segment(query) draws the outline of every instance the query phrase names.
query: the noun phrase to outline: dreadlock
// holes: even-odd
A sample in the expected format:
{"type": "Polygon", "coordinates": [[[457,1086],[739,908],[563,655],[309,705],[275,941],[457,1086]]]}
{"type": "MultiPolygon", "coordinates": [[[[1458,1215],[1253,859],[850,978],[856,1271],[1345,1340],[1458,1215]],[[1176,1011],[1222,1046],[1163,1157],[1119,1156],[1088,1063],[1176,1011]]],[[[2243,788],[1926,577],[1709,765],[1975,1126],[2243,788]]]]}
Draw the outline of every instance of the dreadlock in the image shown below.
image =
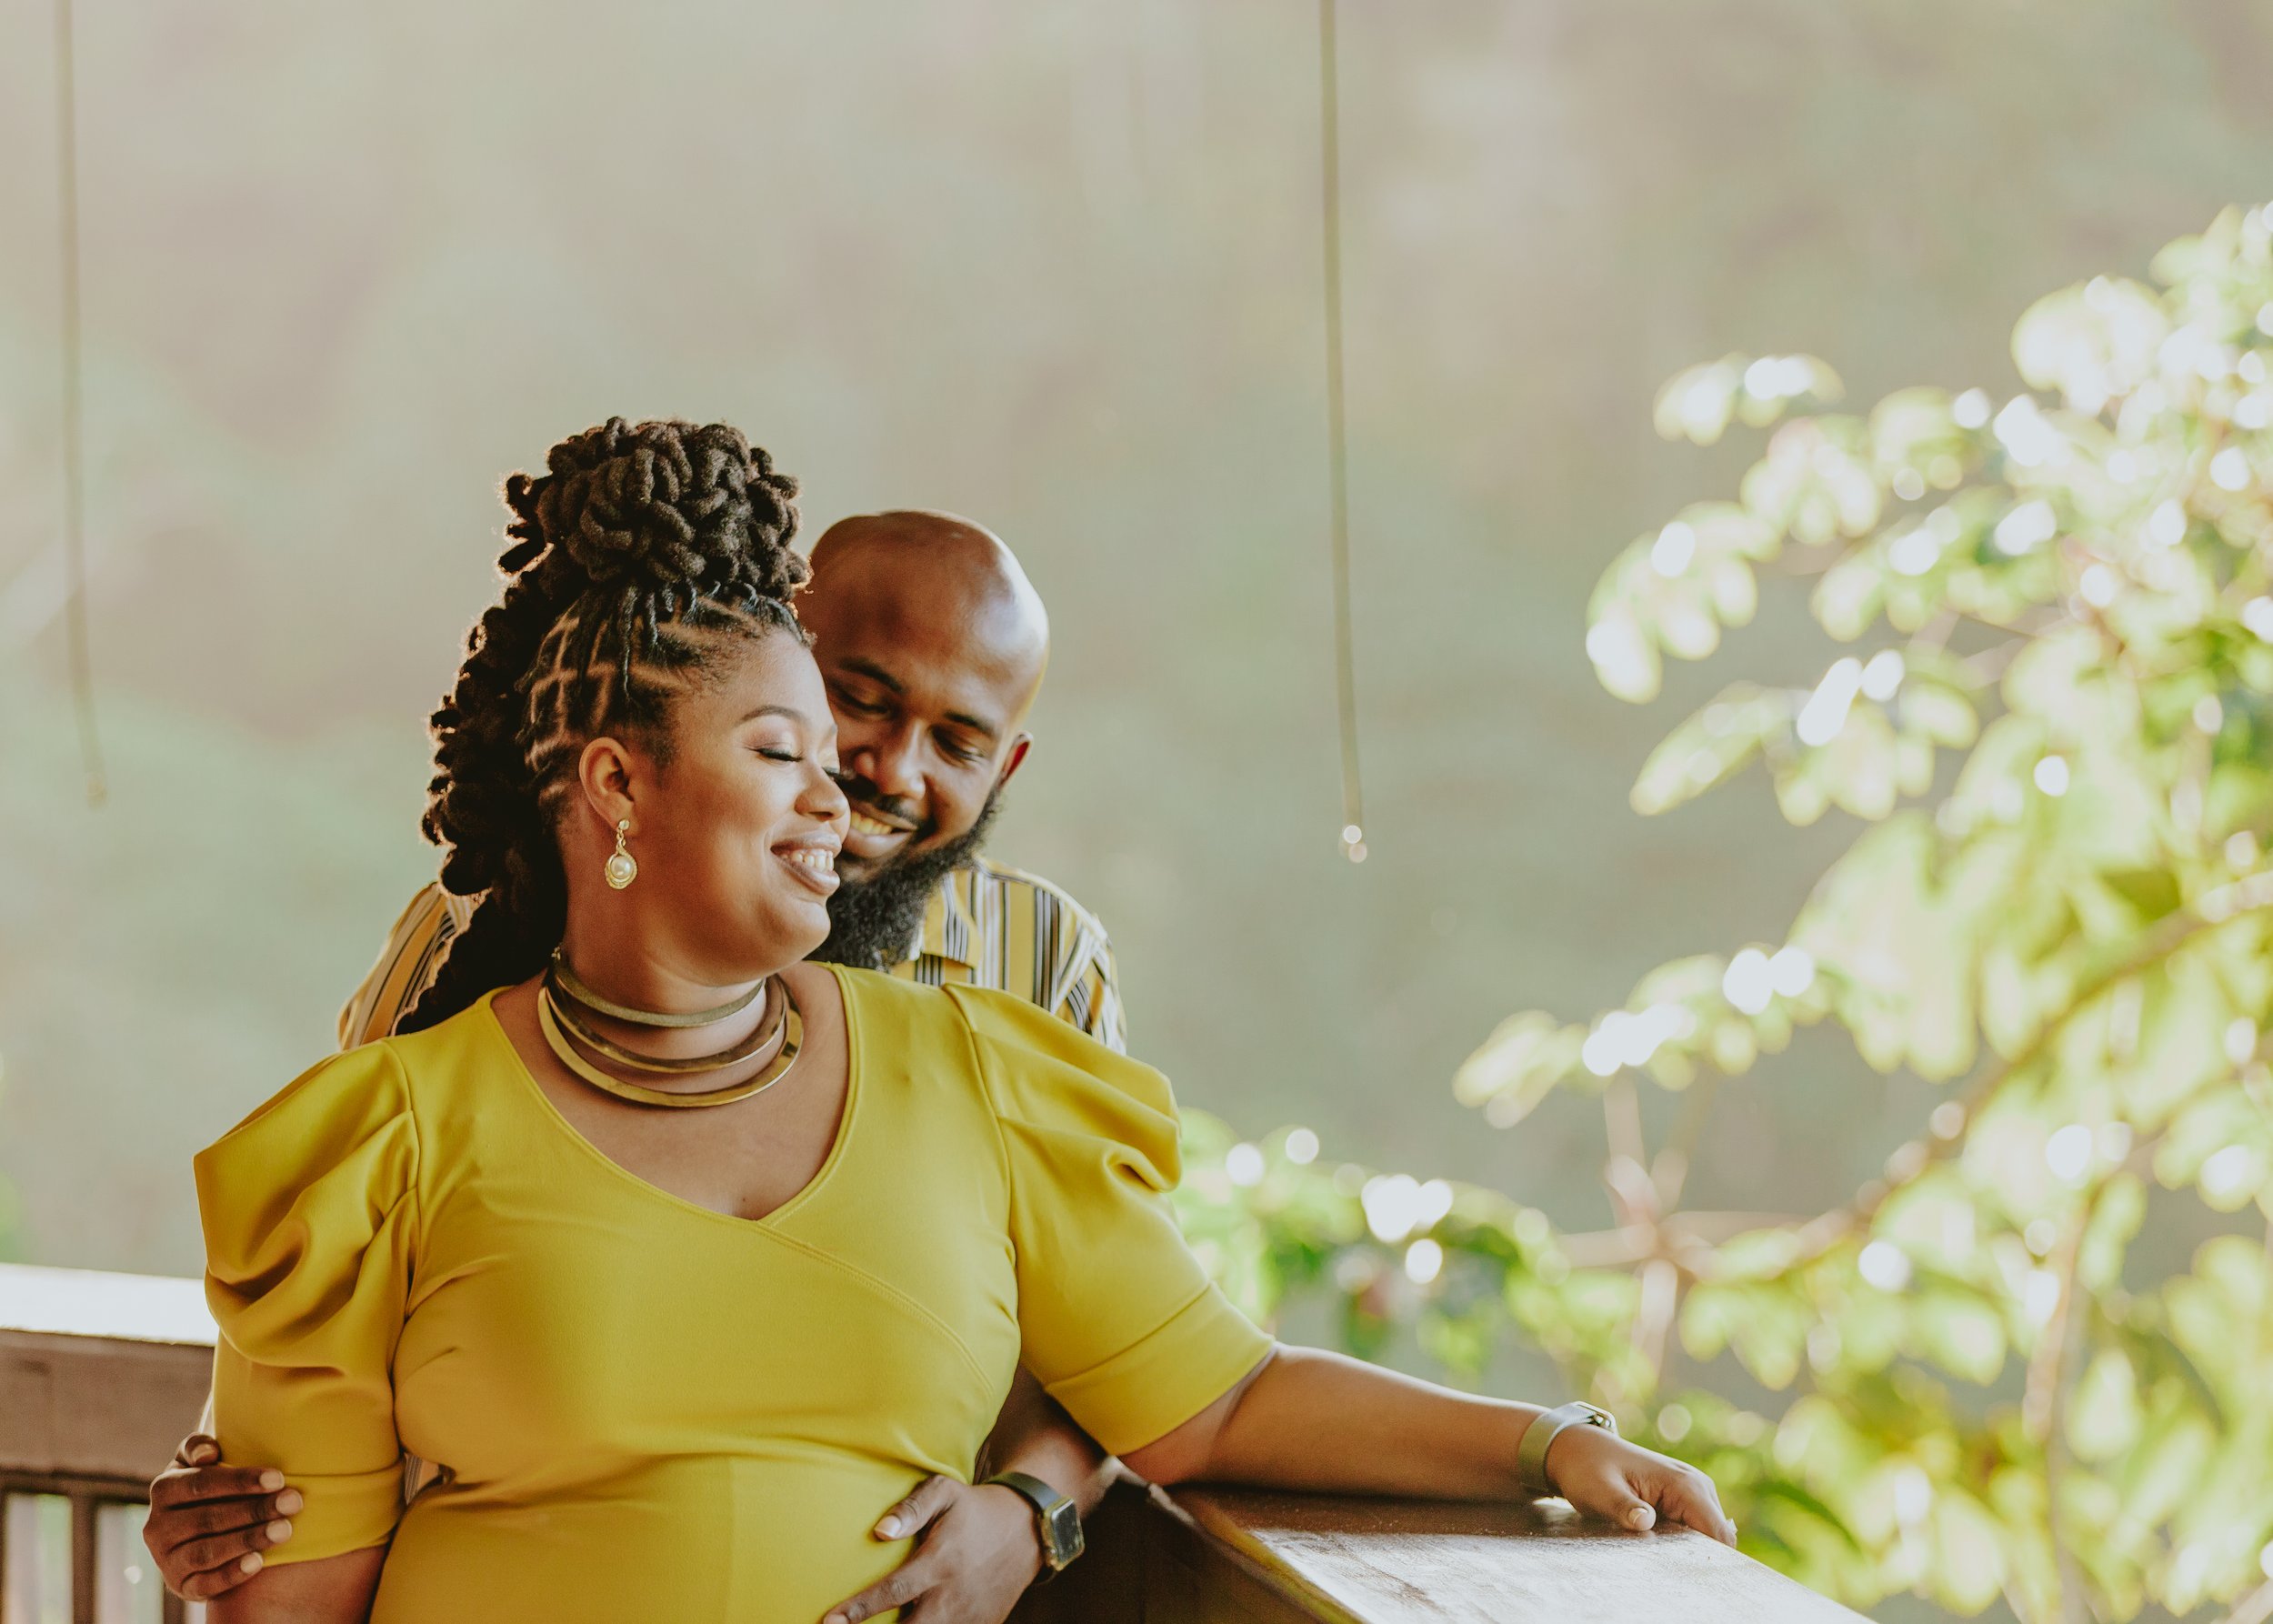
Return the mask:
{"type": "Polygon", "coordinates": [[[545,475],[513,474],[503,493],[514,517],[499,563],[506,590],[472,629],[456,685],[431,718],[436,761],[422,828],[446,852],[440,880],[448,892],[484,897],[401,1030],[425,1028],[539,969],[566,930],[566,887],[553,823],[574,787],[574,764],[590,738],[618,731],[668,762],[672,705],[736,642],[782,629],[805,637],[788,601],[809,571],[789,545],[796,531],[796,483],[732,426],[671,421],[628,424],[619,416],[552,446],[545,475]]]}

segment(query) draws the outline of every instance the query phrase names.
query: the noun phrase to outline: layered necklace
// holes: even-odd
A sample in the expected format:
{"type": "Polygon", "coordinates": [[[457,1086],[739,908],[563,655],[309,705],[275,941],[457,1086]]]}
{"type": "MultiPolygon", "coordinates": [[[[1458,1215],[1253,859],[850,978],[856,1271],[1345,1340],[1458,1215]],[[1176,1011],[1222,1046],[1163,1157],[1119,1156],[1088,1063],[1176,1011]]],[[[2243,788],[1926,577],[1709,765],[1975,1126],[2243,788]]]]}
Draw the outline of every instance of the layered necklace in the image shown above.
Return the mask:
{"type": "Polygon", "coordinates": [[[778,1082],[792,1068],[802,1045],[802,1018],[793,995],[779,976],[769,976],[736,1000],[696,1013],[673,1014],[639,1010],[606,999],[584,984],[556,949],[538,989],[537,1014],[541,1031],[554,1056],[576,1077],[610,1096],[634,1104],[671,1108],[696,1108],[731,1104],[750,1098],[778,1082]],[[767,1007],[752,1034],[725,1050],[686,1059],[646,1056],[610,1041],[591,1027],[585,1011],[645,1028],[685,1029],[712,1025],[744,1011],[763,994],[767,1007]],[[583,1049],[633,1071],[682,1077],[724,1069],[753,1059],[777,1041],[775,1054],[754,1076],[723,1088],[683,1093],[650,1088],[616,1078],[586,1057],[583,1049]]]}

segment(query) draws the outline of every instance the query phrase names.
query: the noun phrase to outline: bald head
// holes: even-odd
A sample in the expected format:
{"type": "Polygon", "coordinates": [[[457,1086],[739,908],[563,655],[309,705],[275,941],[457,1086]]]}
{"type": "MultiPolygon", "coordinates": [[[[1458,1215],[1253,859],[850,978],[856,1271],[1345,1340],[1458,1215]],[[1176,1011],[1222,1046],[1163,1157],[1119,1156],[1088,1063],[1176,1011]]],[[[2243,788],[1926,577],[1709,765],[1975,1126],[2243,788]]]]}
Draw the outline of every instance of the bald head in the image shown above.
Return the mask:
{"type": "Polygon", "coordinates": [[[889,606],[906,619],[931,621],[955,629],[975,659],[1025,674],[1026,690],[1017,716],[1022,719],[1046,669],[1049,632],[1046,607],[1009,546],[986,527],[953,515],[920,510],[900,510],[846,518],[826,530],[812,548],[813,578],[799,599],[799,613],[821,637],[816,621],[837,622],[850,613],[867,617],[889,606]]]}
{"type": "Polygon", "coordinates": [[[840,865],[854,878],[899,855],[942,846],[974,828],[994,791],[1017,768],[1031,740],[1022,728],[1046,667],[1049,627],[1044,605],[1009,547],[985,527],[951,515],[909,510],[849,517],[827,529],[812,549],[813,577],[796,601],[828,687],[855,818],[840,865]]]}

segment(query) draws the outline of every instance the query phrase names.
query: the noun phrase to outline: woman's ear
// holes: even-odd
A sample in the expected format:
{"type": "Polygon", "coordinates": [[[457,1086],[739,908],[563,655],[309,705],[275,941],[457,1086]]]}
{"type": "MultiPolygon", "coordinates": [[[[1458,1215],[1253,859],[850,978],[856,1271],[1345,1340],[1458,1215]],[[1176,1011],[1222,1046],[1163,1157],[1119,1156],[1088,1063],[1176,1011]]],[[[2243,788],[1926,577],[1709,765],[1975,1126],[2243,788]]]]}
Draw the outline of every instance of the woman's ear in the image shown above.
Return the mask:
{"type": "Polygon", "coordinates": [[[588,742],[578,757],[577,775],[582,798],[610,834],[622,823],[628,820],[637,829],[635,788],[636,764],[628,747],[615,738],[604,736],[588,742]]]}

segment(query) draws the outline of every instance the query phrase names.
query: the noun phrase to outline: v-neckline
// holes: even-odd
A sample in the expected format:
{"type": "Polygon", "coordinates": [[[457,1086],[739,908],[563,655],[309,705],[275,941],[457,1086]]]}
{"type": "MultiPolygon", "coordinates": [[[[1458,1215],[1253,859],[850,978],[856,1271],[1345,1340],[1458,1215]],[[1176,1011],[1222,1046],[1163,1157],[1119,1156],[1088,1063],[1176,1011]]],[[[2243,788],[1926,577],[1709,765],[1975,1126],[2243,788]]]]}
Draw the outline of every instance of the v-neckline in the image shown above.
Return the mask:
{"type": "Polygon", "coordinates": [[[484,994],[477,1004],[488,1029],[504,1050],[515,1073],[543,1113],[568,1140],[621,1180],[660,1201],[706,1219],[752,1229],[773,1228],[812,1198],[830,1178],[844,1158],[862,1092],[862,1049],[851,985],[837,966],[825,966],[838,987],[846,1040],[846,1086],[835,1135],[823,1162],[806,1184],[777,1206],[755,1218],[720,1211],[669,1190],[632,1171],[598,1147],[574,1124],[546,1092],[493,1007],[501,988],[484,994]]]}

